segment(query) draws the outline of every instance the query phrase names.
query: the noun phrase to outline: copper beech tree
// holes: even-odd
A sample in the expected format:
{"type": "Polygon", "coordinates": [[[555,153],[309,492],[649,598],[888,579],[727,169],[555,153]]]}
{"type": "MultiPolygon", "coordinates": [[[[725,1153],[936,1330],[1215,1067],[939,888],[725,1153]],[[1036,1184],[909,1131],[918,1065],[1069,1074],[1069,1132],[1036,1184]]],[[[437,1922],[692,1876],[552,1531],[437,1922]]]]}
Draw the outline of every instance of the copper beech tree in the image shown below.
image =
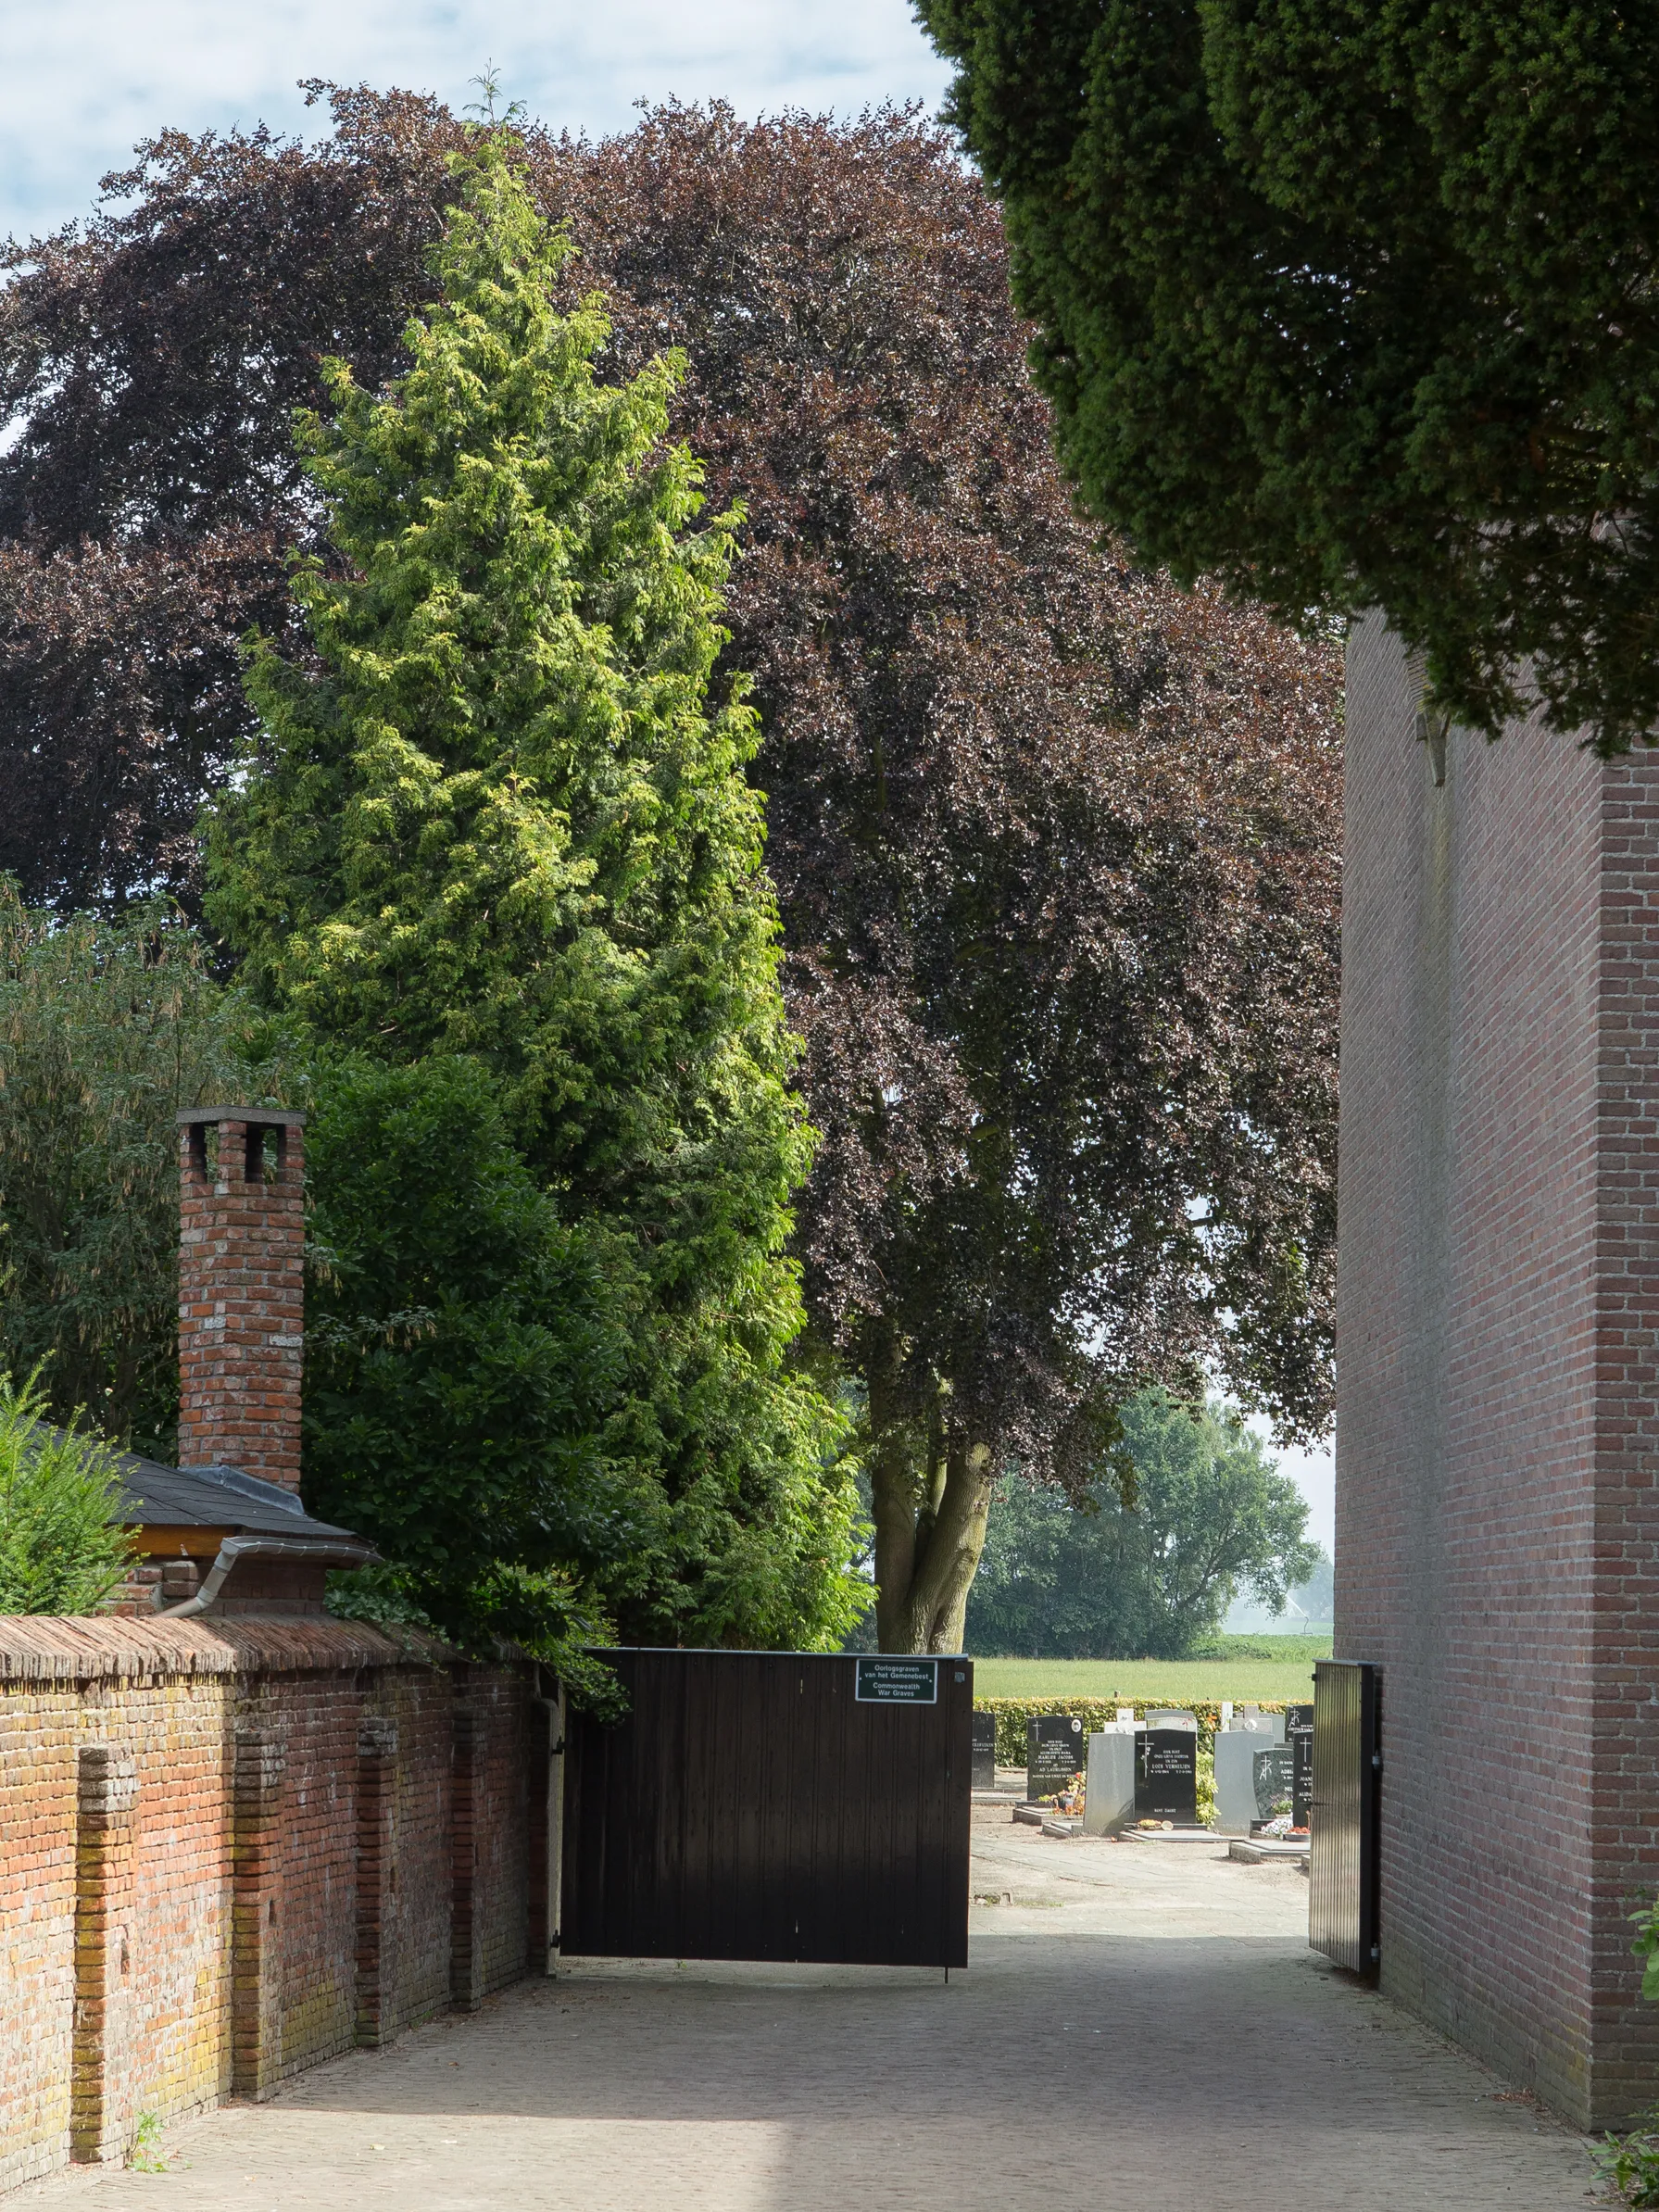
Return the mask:
{"type": "MultiPolygon", "coordinates": [[[[1117,1409],[1143,1384],[1221,1380],[1293,1435],[1323,1427],[1330,1392],[1339,820],[1339,655],[1210,591],[1180,592],[1078,516],[1051,456],[1049,411],[1027,382],[999,216],[944,135],[908,113],[743,125],[727,110],[667,107],[598,145],[526,132],[523,156],[543,209],[569,222],[580,254],[565,281],[603,294],[613,333],[597,372],[621,381],[671,345],[688,356],[672,425],[707,460],[710,513],[739,498],[748,511],[729,597],[730,664],[753,672],[764,740],[756,764],[786,937],[786,982],[820,1152],[797,1213],[814,1355],[850,1376],[866,1416],[883,1648],[956,1649],[995,1483],[1011,1469],[1080,1495],[1113,1455],[1117,1409]]],[[[193,812],[246,726],[232,647],[242,627],[285,621],[277,544],[315,528],[288,411],[317,401],[319,356],[343,354],[364,383],[391,373],[464,128],[435,104],[362,92],[332,94],[335,132],[314,147],[250,137],[158,140],[118,185],[131,205],[19,254],[0,307],[0,390],[24,430],[0,462],[0,763],[21,800],[0,851],[39,897],[116,902],[159,880],[194,894],[193,812]]]]}

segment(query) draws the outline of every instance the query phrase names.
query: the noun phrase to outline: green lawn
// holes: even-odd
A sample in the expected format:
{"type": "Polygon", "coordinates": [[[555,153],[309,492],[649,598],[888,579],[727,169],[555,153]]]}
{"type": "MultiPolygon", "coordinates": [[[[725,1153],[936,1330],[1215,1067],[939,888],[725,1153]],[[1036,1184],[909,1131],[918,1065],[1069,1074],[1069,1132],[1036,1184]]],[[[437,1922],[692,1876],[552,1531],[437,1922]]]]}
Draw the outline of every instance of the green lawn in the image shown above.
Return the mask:
{"type": "MultiPolygon", "coordinates": [[[[1182,1661],[1083,1661],[979,1658],[973,1663],[975,1697],[1085,1697],[1167,1700],[1173,1706],[1189,1699],[1298,1703],[1311,1701],[1313,1660],[1330,1654],[1329,1639],[1308,1637],[1304,1654],[1255,1658],[1229,1657],[1182,1661]]],[[[1290,1644],[1302,1640],[1273,1639],[1276,1644],[1290,1644]]]]}

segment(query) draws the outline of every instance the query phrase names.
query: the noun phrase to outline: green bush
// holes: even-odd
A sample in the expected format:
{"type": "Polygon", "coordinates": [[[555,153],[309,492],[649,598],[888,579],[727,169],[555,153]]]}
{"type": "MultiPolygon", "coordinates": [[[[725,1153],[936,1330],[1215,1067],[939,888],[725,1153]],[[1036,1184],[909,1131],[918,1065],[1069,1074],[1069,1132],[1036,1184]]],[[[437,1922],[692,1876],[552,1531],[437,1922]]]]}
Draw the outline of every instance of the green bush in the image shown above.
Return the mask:
{"type": "Polygon", "coordinates": [[[1590,2156],[1600,2177],[1615,2190],[1627,2204],[1639,2209],[1659,2207],[1659,2105],[1641,2114],[1637,2130],[1621,2139],[1609,2135],[1601,2145],[1591,2147],[1590,2156]]]}
{"type": "MultiPolygon", "coordinates": [[[[1179,1710],[1196,1715],[1201,1743],[1213,1737],[1221,1726],[1220,1702],[1174,1698],[1110,1700],[1062,1696],[1033,1699],[1005,1698],[975,1698],[975,1710],[993,1712],[997,1720],[997,1760],[1001,1765],[1024,1766],[1026,1756],[1026,1722],[1034,1716],[1061,1714],[1083,1718],[1086,1732],[1097,1732],[1115,1720],[1118,1706],[1133,1707],[1137,1719],[1144,1719],[1149,1710],[1179,1710]]],[[[1262,1702],[1258,1709],[1266,1714],[1285,1711],[1283,1703],[1262,1702]]]]}
{"type": "Polygon", "coordinates": [[[47,1405],[35,1371],[20,1387],[0,1375],[0,1615],[77,1615],[96,1612],[127,1573],[133,1550],[132,1537],[118,1521],[119,1478],[114,1452],[106,1443],[73,1426],[57,1429],[45,1425],[47,1405]]]}

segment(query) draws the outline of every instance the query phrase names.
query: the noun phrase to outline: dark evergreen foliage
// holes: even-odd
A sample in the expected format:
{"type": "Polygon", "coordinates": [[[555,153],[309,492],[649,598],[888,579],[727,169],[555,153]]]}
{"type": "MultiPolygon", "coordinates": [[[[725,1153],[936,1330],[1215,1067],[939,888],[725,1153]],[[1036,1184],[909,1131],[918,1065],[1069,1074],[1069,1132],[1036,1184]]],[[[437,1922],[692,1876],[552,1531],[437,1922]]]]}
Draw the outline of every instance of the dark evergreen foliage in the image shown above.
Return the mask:
{"type": "Polygon", "coordinates": [[[1060,452],[1093,510],[1184,578],[1213,572],[1287,615],[1380,605],[1426,665],[1439,709],[1493,736],[1536,686],[1552,723],[1611,754],[1649,739],[1659,714],[1659,324],[1653,317],[1659,18],[1612,0],[918,0],[918,14],[958,69],[951,111],[1007,213],[1017,303],[1037,323],[1035,371],[1055,405],[1060,452]]]}

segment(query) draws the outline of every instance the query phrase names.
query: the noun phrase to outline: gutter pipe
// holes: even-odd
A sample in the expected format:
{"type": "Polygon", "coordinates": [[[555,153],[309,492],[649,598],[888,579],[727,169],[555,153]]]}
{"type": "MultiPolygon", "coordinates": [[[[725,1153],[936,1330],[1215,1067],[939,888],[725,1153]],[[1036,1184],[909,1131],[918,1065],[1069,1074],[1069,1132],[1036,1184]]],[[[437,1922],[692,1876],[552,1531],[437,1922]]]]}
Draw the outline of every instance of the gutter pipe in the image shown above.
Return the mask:
{"type": "Polygon", "coordinates": [[[245,1556],[303,1558],[320,1564],[348,1567],[362,1565],[378,1556],[371,1545],[342,1540],[274,1537],[259,1535],[235,1535],[222,1540],[213,1565],[195,1596],[159,1611],[157,1618],[178,1618],[203,1614],[219,1596],[237,1561],[245,1556]]]}

